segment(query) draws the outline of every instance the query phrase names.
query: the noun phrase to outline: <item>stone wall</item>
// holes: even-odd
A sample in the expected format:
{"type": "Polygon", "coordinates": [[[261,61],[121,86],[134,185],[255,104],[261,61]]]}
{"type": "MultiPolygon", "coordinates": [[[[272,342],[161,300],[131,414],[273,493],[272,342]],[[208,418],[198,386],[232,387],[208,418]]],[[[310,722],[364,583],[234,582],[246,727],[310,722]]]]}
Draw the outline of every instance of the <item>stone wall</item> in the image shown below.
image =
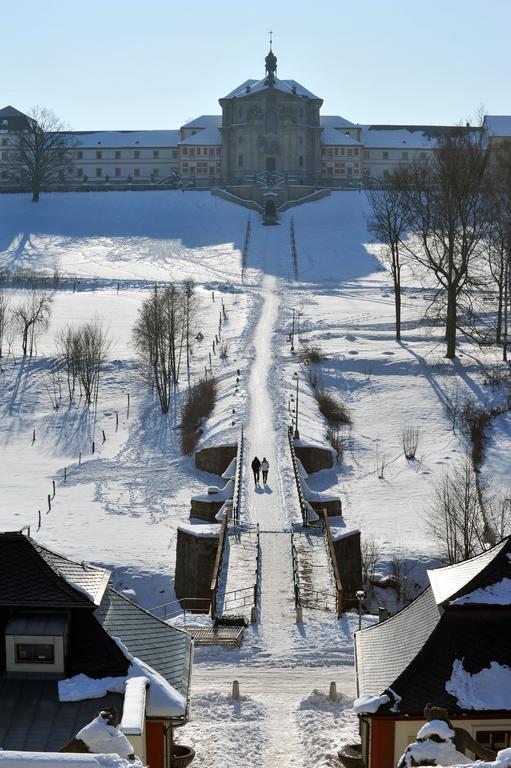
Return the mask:
{"type": "Polygon", "coordinates": [[[357,606],[356,591],[362,589],[362,565],[360,541],[360,532],[357,530],[347,533],[342,537],[333,541],[334,548],[340,577],[342,583],[344,596],[344,608],[354,607],[357,606]]]}
{"type": "Polygon", "coordinates": [[[191,505],[190,517],[197,518],[212,523],[216,523],[215,515],[216,515],[225,503],[225,499],[221,500],[215,500],[214,494],[211,494],[211,501],[203,501],[192,498],[191,505]]]}
{"type": "Polygon", "coordinates": [[[295,445],[295,453],[297,457],[301,462],[308,474],[313,473],[322,469],[328,469],[333,467],[333,455],[332,450],[310,445],[295,445]]]}
{"type": "Polygon", "coordinates": [[[232,459],[237,456],[237,444],[232,445],[216,446],[205,448],[195,453],[195,466],[199,469],[214,474],[221,475],[227,468],[232,459]]]}
{"type": "Polygon", "coordinates": [[[174,585],[176,597],[180,600],[184,598],[210,598],[210,589],[219,538],[212,536],[201,536],[192,532],[178,529],[176,553],[176,567],[174,585]]]}

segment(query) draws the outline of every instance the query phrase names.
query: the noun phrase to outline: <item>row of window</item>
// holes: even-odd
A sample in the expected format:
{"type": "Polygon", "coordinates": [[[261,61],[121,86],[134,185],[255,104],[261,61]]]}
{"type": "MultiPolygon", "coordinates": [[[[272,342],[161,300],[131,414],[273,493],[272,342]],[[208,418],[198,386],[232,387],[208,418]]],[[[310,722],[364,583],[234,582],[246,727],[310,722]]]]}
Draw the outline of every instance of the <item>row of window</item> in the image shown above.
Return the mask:
{"type": "MultiPolygon", "coordinates": [[[[133,150],[132,154],[131,159],[141,159],[141,150],[133,150]]],[[[84,151],[79,150],[74,153],[76,159],[80,160],[84,160],[84,151]]],[[[154,159],[160,159],[160,150],[152,150],[152,155],[150,156],[154,159]]],[[[103,159],[103,150],[95,150],[95,159],[103,159]]],[[[114,150],[114,159],[122,159],[122,150],[114,150]]],[[[173,149],[172,152],[172,157],[177,158],[178,154],[177,149],[173,149]]],[[[127,158],[127,152],[125,152],[126,160],[127,158]]]]}
{"type": "Polygon", "coordinates": [[[211,157],[220,156],[221,152],[221,147],[206,147],[182,146],[181,149],[182,155],[191,157],[200,156],[202,155],[211,157]]]}
{"type": "Polygon", "coordinates": [[[209,163],[206,161],[198,161],[194,164],[188,164],[188,162],[183,162],[181,166],[181,171],[183,176],[207,175],[212,176],[220,176],[221,170],[220,163],[209,163]]]}
{"type": "Polygon", "coordinates": [[[343,161],[332,164],[322,164],[321,169],[321,176],[360,176],[360,165],[358,162],[347,165],[343,161]]]}
{"type": "MultiPolygon", "coordinates": [[[[113,176],[117,178],[124,176],[128,177],[131,176],[139,179],[142,175],[140,168],[135,168],[132,174],[128,173],[123,173],[123,169],[119,167],[113,168],[113,176]]],[[[106,174],[103,168],[99,167],[95,167],[95,178],[102,178],[110,175],[110,169],[106,169],[106,174]]],[[[81,178],[85,175],[84,170],[81,166],[76,169],[76,176],[81,178]]],[[[160,177],[160,168],[153,168],[150,177],[160,177]]],[[[71,174],[73,169],[68,169],[71,174]]]]}
{"type": "Polygon", "coordinates": [[[360,148],[358,147],[353,148],[337,147],[322,147],[321,151],[322,157],[332,158],[335,156],[344,156],[351,157],[360,155],[360,148]]]}

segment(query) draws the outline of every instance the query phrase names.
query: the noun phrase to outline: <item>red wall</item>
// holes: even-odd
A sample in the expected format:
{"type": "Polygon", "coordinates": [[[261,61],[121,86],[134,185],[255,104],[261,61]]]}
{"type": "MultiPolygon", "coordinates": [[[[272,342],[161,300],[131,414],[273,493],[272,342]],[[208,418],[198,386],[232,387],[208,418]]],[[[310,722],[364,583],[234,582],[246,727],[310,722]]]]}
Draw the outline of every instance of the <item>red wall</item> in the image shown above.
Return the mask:
{"type": "Polygon", "coordinates": [[[164,724],[161,722],[154,722],[146,721],[146,757],[149,768],[165,768],[165,735],[164,724]]]}
{"type": "Polygon", "coordinates": [[[370,768],[395,768],[394,757],[394,743],[395,721],[391,720],[387,720],[371,719],[370,754],[370,768]]]}

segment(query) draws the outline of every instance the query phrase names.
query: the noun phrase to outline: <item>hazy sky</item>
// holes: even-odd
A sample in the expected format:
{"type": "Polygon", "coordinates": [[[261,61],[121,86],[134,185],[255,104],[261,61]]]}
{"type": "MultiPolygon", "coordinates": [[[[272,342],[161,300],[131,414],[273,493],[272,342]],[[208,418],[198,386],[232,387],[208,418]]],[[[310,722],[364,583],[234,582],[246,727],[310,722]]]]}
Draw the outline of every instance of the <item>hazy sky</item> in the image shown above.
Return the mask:
{"type": "Polygon", "coordinates": [[[176,128],[194,116],[219,112],[218,99],[247,78],[262,78],[270,28],[274,30],[274,49],[278,57],[278,77],[295,79],[324,100],[323,114],[339,114],[357,123],[453,124],[474,114],[482,106],[490,114],[511,114],[511,58],[509,40],[511,24],[511,0],[323,0],[250,0],[192,0],[0,0],[2,35],[2,62],[0,69],[0,107],[9,103],[24,111],[37,104],[50,107],[73,129],[101,129],[176,128]]]}

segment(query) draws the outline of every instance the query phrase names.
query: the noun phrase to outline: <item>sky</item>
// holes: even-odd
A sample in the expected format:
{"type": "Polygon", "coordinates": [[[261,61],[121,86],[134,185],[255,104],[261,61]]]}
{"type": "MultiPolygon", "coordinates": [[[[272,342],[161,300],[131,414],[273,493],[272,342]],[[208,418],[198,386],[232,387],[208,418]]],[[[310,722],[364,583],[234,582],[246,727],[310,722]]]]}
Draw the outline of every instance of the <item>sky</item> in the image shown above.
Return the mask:
{"type": "Polygon", "coordinates": [[[201,114],[220,114],[218,100],[246,79],[262,77],[272,29],[279,77],[295,79],[325,101],[321,114],[339,114],[357,123],[402,124],[452,124],[474,117],[482,107],[489,114],[511,114],[511,60],[508,37],[511,26],[511,0],[335,0],[250,0],[73,0],[1,0],[2,58],[0,73],[0,107],[10,104],[25,112],[37,105],[51,108],[72,130],[112,129],[172,129],[201,114]]]}

